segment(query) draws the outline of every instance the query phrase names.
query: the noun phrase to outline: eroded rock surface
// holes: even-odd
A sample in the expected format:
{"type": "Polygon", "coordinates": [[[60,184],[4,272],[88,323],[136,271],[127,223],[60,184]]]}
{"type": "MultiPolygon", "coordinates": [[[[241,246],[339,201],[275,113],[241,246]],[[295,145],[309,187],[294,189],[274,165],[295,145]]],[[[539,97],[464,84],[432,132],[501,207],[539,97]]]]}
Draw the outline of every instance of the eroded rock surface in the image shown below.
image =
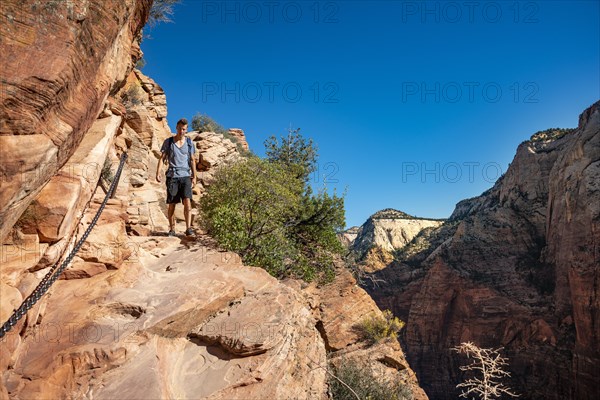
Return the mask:
{"type": "MultiPolygon", "coordinates": [[[[111,184],[121,152],[130,154],[114,197],[109,200],[99,221],[70,266],[49,292],[3,340],[6,351],[0,358],[0,394],[12,398],[190,398],[223,399],[269,398],[317,399],[326,397],[327,348],[345,352],[374,367],[380,376],[402,381],[419,398],[425,398],[396,341],[372,349],[359,338],[353,326],[366,315],[380,313],[375,304],[347,272],[326,288],[302,289],[303,284],[284,285],[260,269],[243,266],[238,255],[219,251],[214,241],[200,232],[197,237],[167,237],[164,184],[154,181],[159,146],[170,134],[166,120],[150,97],[158,85],[135,70],[120,93],[108,99],[96,123],[64,168],[71,168],[72,191],[62,186],[64,175],[55,175],[30,207],[31,211],[16,225],[14,238],[1,249],[8,262],[0,271],[3,304],[0,310],[4,319],[30,293],[53,264],[62,258],[89,225],[106,192],[94,183],[111,184]],[[90,164],[93,179],[85,179],[81,166],[90,164]],[[130,87],[140,87],[144,91],[133,91],[130,87]],[[134,105],[129,94],[135,93],[134,105]]],[[[208,183],[216,168],[240,159],[238,146],[218,133],[190,133],[204,161],[204,183],[208,183]]],[[[176,213],[176,232],[184,231],[183,216],[176,213]]]]}
{"type": "Polygon", "coordinates": [[[247,142],[246,137],[243,130],[238,128],[230,128],[228,131],[232,136],[236,138],[236,140],[240,145],[242,150],[247,151],[249,151],[249,146],[247,142]]]}
{"type": "MultiPolygon", "coordinates": [[[[2,59],[0,150],[0,242],[0,317],[3,323],[57,263],[63,260],[90,225],[114,178],[120,157],[125,151],[129,155],[116,189],[76,257],[46,295],[34,306],[0,342],[0,398],[22,399],[37,398],[96,398],[317,399],[326,397],[327,348],[350,353],[379,370],[379,374],[403,380],[418,398],[424,398],[397,342],[387,342],[372,348],[363,344],[353,329],[355,320],[380,311],[347,272],[331,286],[303,291],[303,284],[282,284],[261,269],[243,266],[238,255],[220,251],[212,239],[200,232],[195,237],[167,237],[165,187],[154,179],[162,142],[172,134],[167,123],[166,93],[155,81],[131,67],[141,54],[137,44],[151,4],[149,0],[100,1],[9,1],[2,2],[0,31],[2,59]]],[[[200,154],[200,188],[193,194],[197,202],[218,167],[237,161],[249,148],[242,129],[229,129],[232,140],[214,132],[189,133],[200,154]]],[[[184,231],[180,206],[176,218],[176,232],[184,231]]]]}
{"type": "Polygon", "coordinates": [[[15,398],[51,397],[56,398],[228,398],[319,398],[324,387],[325,372],[311,367],[307,357],[325,364],[325,349],[312,316],[299,293],[281,284],[261,269],[242,266],[235,254],[219,252],[209,247],[191,243],[189,248],[181,245],[178,239],[171,241],[167,257],[152,256],[153,239],[140,243],[136,260],[129,260],[119,270],[104,272],[89,279],[61,280],[54,285],[41,322],[28,327],[17,359],[3,376],[9,394],[15,398]]]}
{"type": "MultiPolygon", "coordinates": [[[[189,134],[196,146],[199,156],[199,162],[197,168],[199,175],[199,182],[201,191],[212,182],[215,173],[220,166],[228,165],[236,162],[241,157],[240,150],[235,142],[225,137],[221,134],[213,132],[203,132],[199,133],[194,131],[189,134]]],[[[243,143],[247,144],[244,139],[243,143]]]]}

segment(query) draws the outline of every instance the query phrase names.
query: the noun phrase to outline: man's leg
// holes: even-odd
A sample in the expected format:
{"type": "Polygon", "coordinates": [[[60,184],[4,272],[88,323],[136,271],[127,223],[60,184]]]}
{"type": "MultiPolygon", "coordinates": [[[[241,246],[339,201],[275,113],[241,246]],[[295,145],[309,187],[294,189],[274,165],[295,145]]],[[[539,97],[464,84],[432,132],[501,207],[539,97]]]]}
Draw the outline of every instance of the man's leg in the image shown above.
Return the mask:
{"type": "Polygon", "coordinates": [[[169,226],[171,231],[174,231],[175,227],[175,218],[174,213],[176,204],[174,203],[170,204],[168,204],[168,216],[169,226]]]}
{"type": "Polygon", "coordinates": [[[175,206],[177,201],[176,197],[177,193],[175,189],[173,178],[167,177],[166,180],[167,197],[166,200],[168,207],[167,211],[167,215],[169,223],[169,234],[174,231],[175,225],[175,220],[174,216],[175,206]]]}
{"type": "Polygon", "coordinates": [[[193,194],[192,190],[192,186],[191,177],[189,177],[183,181],[184,188],[183,193],[184,214],[186,226],[186,235],[192,235],[193,231],[191,228],[191,218],[192,220],[191,211],[191,199],[193,194]]]}
{"type": "Polygon", "coordinates": [[[189,198],[184,198],[183,200],[184,210],[184,214],[186,226],[186,230],[190,228],[191,226],[191,202],[189,198]]]}

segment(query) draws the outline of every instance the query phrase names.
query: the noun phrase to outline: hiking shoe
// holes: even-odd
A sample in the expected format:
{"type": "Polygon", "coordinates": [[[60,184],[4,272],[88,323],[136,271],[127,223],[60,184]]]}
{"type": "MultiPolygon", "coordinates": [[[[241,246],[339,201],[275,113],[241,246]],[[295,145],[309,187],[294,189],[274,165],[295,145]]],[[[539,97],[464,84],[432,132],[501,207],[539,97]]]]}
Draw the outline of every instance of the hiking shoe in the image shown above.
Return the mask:
{"type": "Polygon", "coordinates": [[[176,234],[174,230],[170,230],[168,233],[168,236],[171,237],[175,236],[176,234]]]}
{"type": "Polygon", "coordinates": [[[189,228],[185,231],[185,233],[188,237],[189,236],[193,235],[194,233],[193,227],[192,229],[191,227],[189,228]]]}

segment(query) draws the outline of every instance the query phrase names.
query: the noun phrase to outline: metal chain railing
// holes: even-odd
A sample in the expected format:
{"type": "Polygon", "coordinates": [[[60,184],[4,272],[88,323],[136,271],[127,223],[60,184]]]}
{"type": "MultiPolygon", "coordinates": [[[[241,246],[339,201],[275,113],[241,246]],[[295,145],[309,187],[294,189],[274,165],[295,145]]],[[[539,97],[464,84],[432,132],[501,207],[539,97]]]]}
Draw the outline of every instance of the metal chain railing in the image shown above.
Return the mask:
{"type": "Polygon", "coordinates": [[[108,191],[96,214],[88,227],[73,249],[69,254],[62,264],[56,263],[40,282],[33,292],[24,300],[20,306],[2,326],[0,329],[0,340],[40,299],[57,279],[71,262],[73,258],[80,249],[94,227],[103,211],[111,195],[115,190],[120,178],[121,173],[128,156],[127,153],[123,153],[121,157],[120,163],[114,178],[108,191]]]}

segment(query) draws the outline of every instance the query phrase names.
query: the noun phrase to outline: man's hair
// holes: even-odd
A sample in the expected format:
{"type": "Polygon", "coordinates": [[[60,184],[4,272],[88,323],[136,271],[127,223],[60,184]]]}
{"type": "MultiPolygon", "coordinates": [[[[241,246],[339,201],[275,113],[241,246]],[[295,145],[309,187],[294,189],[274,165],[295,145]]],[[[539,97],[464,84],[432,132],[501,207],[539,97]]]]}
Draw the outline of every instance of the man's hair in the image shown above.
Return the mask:
{"type": "Polygon", "coordinates": [[[188,122],[186,118],[183,118],[179,120],[176,125],[176,128],[178,128],[183,125],[188,125],[188,122]]]}

